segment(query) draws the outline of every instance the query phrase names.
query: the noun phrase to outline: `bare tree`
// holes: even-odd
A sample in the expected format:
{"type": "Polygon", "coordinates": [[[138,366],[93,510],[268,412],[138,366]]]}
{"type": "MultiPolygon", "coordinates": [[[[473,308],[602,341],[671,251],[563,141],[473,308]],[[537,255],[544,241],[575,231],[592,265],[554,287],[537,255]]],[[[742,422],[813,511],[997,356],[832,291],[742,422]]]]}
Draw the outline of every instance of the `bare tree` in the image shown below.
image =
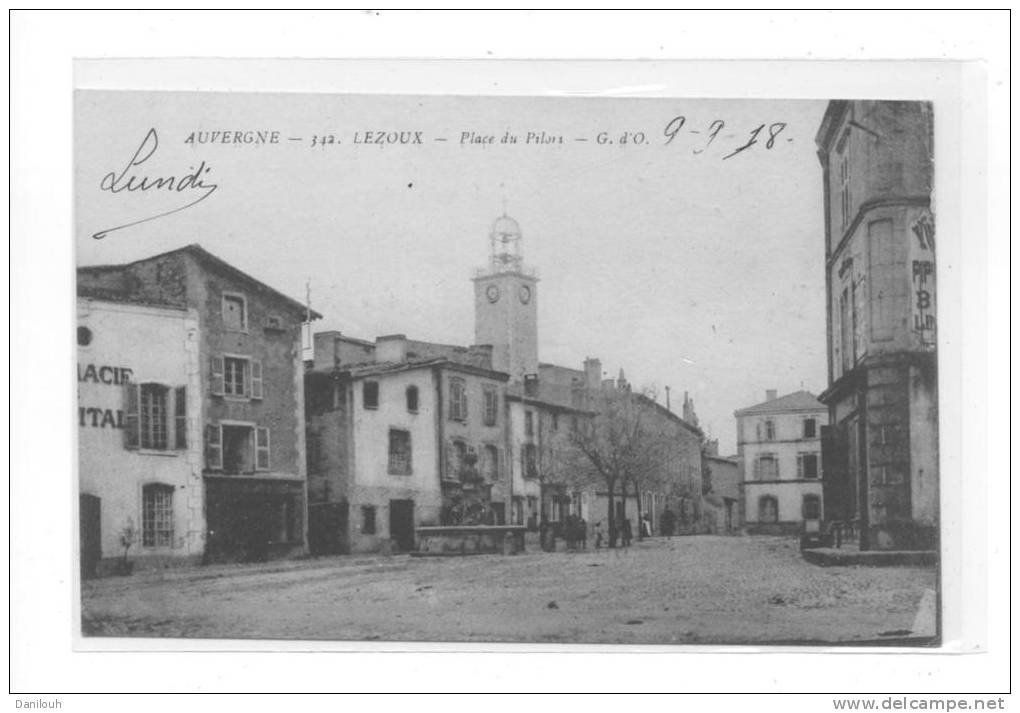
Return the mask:
{"type": "Polygon", "coordinates": [[[570,432],[568,440],[569,448],[565,448],[562,455],[564,466],[559,469],[566,481],[578,485],[604,487],[608,497],[607,517],[610,547],[615,547],[620,528],[616,516],[616,495],[623,497],[625,513],[628,486],[632,487],[637,497],[639,521],[641,516],[640,490],[666,483],[670,475],[671,460],[677,447],[677,439],[672,434],[669,418],[658,412],[659,407],[648,397],[625,390],[612,390],[589,395],[590,406],[595,415],[579,421],[577,427],[570,432]]]}

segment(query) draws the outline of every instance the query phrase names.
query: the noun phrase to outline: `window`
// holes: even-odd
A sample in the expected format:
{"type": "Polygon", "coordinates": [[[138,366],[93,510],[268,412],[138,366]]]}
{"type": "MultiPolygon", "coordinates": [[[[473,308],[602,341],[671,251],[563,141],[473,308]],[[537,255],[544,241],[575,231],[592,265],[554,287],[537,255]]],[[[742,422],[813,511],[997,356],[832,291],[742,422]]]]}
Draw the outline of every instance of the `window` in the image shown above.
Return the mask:
{"type": "Polygon", "coordinates": [[[803,497],[802,504],[802,517],[806,520],[816,520],[821,519],[821,502],[819,496],[814,494],[808,494],[803,497]]]}
{"type": "Polygon", "coordinates": [[[759,499],[759,508],[758,517],[760,523],[774,523],[778,522],[778,503],[776,498],[772,496],[764,496],[759,499]]]}
{"type": "Polygon", "coordinates": [[[779,480],[778,460],[774,454],[761,454],[755,462],[755,476],[757,480],[779,480]]]}
{"type": "Polygon", "coordinates": [[[232,331],[247,331],[247,324],[246,301],[243,295],[224,293],[222,299],[222,314],[225,329],[232,331]]]}
{"type": "Polygon", "coordinates": [[[379,405],[379,386],[378,382],[372,381],[365,381],[363,384],[363,405],[365,409],[377,409],[379,405]]]}
{"type": "Polygon", "coordinates": [[[818,458],[817,454],[798,454],[798,478],[805,479],[818,479],[818,458]]]}
{"type": "Polygon", "coordinates": [[[816,438],[816,420],[813,418],[803,420],[803,438],[816,438]]]}
{"type": "Polygon", "coordinates": [[[452,442],[448,450],[447,467],[446,478],[452,480],[460,480],[467,454],[467,445],[463,442],[458,440],[452,442]]]}
{"type": "Polygon", "coordinates": [[[242,396],[246,396],[246,370],[247,364],[246,360],[235,358],[224,358],[224,391],[225,395],[242,396]]]}
{"type": "Polygon", "coordinates": [[[839,157],[839,176],[841,219],[841,227],[845,232],[851,221],[851,205],[850,182],[851,175],[850,156],[850,134],[848,129],[844,134],[837,150],[839,157]]]}
{"type": "Polygon", "coordinates": [[[499,478],[499,453],[497,447],[493,445],[485,445],[482,451],[482,456],[481,473],[486,482],[496,482],[499,478]]]}
{"type": "Polygon", "coordinates": [[[412,385],[407,387],[405,394],[406,400],[406,407],[409,412],[413,413],[417,413],[419,408],[419,392],[417,386],[412,385]]]}
{"type": "Polygon", "coordinates": [[[775,440],[775,423],[771,420],[766,420],[764,423],[764,440],[769,441],[775,440]]]}
{"type": "Polygon", "coordinates": [[[525,435],[530,437],[534,435],[534,414],[530,411],[525,411],[525,435]]]}
{"type": "Polygon", "coordinates": [[[206,427],[206,467],[212,470],[221,470],[226,474],[233,475],[271,470],[270,429],[240,424],[215,424],[206,427]]]}
{"type": "Polygon", "coordinates": [[[161,484],[148,484],[143,487],[142,545],[146,547],[173,547],[173,486],[161,484]]]}
{"type": "Polygon", "coordinates": [[[361,510],[362,516],[362,534],[376,534],[376,508],[373,506],[362,506],[361,510]]]}
{"type": "Polygon", "coordinates": [[[140,388],[140,427],[141,449],[164,450],[168,448],[168,414],[169,388],[159,384],[142,384],[140,388]]]}
{"type": "Polygon", "coordinates": [[[537,463],[537,450],[534,444],[529,443],[523,445],[522,454],[522,473],[524,478],[538,478],[537,463]]]}
{"type": "Polygon", "coordinates": [[[264,395],[263,390],[263,374],[261,361],[239,356],[213,356],[211,366],[211,390],[214,395],[221,395],[238,398],[262,399],[264,395]]]}
{"type": "Polygon", "coordinates": [[[464,379],[457,377],[450,378],[450,391],[449,418],[452,420],[458,420],[462,421],[467,419],[467,398],[466,387],[464,379]]]}
{"type": "Polygon", "coordinates": [[[484,424],[488,426],[493,426],[497,424],[498,410],[498,396],[495,388],[490,386],[484,387],[484,424]]]}
{"type": "Polygon", "coordinates": [[[388,474],[401,475],[410,475],[412,471],[411,435],[409,431],[396,429],[389,429],[388,474]]]}
{"type": "Polygon", "coordinates": [[[551,427],[553,431],[558,431],[559,426],[558,421],[558,413],[553,413],[551,416],[551,427]]]}

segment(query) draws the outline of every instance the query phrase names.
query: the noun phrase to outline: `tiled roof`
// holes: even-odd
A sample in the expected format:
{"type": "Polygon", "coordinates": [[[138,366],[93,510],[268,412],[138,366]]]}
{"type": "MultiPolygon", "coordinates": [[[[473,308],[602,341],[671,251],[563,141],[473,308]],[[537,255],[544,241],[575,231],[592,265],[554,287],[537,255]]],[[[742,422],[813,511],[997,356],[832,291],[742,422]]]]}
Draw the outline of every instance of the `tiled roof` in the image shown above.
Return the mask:
{"type": "Polygon", "coordinates": [[[739,416],[777,412],[809,410],[825,410],[826,408],[814,395],[807,391],[801,390],[736,411],[735,415],[739,416]]]}

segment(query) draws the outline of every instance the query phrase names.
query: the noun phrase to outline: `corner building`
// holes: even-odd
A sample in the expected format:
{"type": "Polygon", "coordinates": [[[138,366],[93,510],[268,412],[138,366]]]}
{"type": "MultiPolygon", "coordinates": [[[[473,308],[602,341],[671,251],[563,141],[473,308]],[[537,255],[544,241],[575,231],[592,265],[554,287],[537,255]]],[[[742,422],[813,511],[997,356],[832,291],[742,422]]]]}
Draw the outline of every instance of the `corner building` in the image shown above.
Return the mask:
{"type": "Polygon", "coordinates": [[[937,546],[939,493],[935,238],[932,204],[933,111],[929,102],[834,101],[829,104],[816,138],[824,179],[829,387],[819,396],[829,409],[832,428],[822,435],[827,519],[852,523],[860,535],[861,549],[928,549],[937,546]]]}
{"type": "MultiPolygon", "coordinates": [[[[127,264],[86,267],[78,269],[79,293],[138,305],[155,304],[188,311],[195,321],[195,359],[187,374],[194,387],[196,433],[190,442],[203,442],[202,482],[205,529],[202,548],[205,561],[259,560],[304,553],[306,534],[306,498],[303,382],[301,355],[301,322],[306,318],[318,318],[317,314],[194,244],[183,248],[127,264]]],[[[124,321],[119,327],[118,340],[126,344],[141,337],[124,321]]]]}

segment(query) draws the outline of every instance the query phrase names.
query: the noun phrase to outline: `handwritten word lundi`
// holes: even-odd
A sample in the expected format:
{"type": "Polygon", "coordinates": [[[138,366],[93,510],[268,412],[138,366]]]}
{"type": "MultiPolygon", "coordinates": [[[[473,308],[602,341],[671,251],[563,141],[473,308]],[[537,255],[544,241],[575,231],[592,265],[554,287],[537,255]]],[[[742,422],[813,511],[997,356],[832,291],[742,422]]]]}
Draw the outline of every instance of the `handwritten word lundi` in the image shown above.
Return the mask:
{"type": "Polygon", "coordinates": [[[100,190],[115,194],[124,194],[128,197],[136,193],[161,192],[194,195],[193,191],[204,191],[201,195],[185,204],[157,214],[94,233],[92,237],[97,240],[105,238],[109,233],[146,222],[175,213],[190,207],[207,198],[218,188],[217,184],[205,183],[202,178],[211,171],[203,159],[197,167],[179,175],[173,174],[152,176],[145,173],[145,169],[138,169],[151,159],[158,149],[159,143],[157,132],[153,127],[148,132],[130,159],[120,171],[111,171],[104,176],[100,183],[100,190]]]}

